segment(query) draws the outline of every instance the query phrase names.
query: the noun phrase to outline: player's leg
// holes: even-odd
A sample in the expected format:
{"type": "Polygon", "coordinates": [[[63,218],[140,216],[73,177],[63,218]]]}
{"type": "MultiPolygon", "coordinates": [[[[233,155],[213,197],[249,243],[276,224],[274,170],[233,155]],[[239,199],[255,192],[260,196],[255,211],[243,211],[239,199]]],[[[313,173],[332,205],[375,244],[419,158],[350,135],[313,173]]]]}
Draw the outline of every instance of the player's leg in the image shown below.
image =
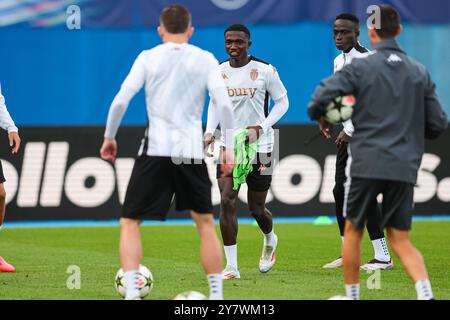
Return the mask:
{"type": "Polygon", "coordinates": [[[125,218],[120,218],[120,258],[122,267],[125,272],[138,269],[143,257],[143,253],[141,240],[140,227],[141,221],[133,219],[125,218]]]}
{"type": "Polygon", "coordinates": [[[206,272],[210,287],[210,300],[223,300],[222,285],[222,276],[221,271],[223,258],[220,246],[220,242],[217,235],[215,227],[214,218],[212,214],[200,214],[192,211],[191,214],[194,221],[195,221],[200,238],[200,251],[201,261],[205,271],[206,272]]]}
{"type": "Polygon", "coordinates": [[[247,197],[248,202],[248,206],[250,213],[256,221],[259,227],[265,236],[269,236],[273,237],[273,223],[272,214],[265,206],[266,198],[269,191],[255,191],[248,188],[247,197]]]}
{"type": "Polygon", "coordinates": [[[259,268],[260,272],[265,273],[271,270],[276,261],[276,250],[278,243],[278,238],[274,231],[272,214],[266,207],[266,199],[272,180],[271,153],[257,153],[256,161],[253,165],[253,169],[246,179],[246,183],[248,187],[247,197],[249,210],[251,214],[257,222],[263,234],[263,245],[262,252],[259,263],[259,268]]]}
{"type": "Polygon", "coordinates": [[[346,293],[347,297],[354,299],[359,299],[359,292],[360,286],[359,281],[360,255],[361,251],[360,247],[367,218],[369,213],[373,212],[373,206],[377,205],[376,200],[378,193],[380,193],[383,186],[382,182],[377,180],[356,178],[349,178],[345,185],[344,215],[346,219],[346,227],[344,233],[343,252],[343,264],[346,293]]]}
{"type": "Polygon", "coordinates": [[[190,210],[192,217],[196,224],[200,239],[200,255],[202,264],[206,273],[210,288],[210,300],[219,300],[223,299],[222,286],[222,275],[221,271],[222,265],[222,253],[219,240],[216,231],[212,210],[213,208],[211,198],[211,182],[209,178],[207,167],[203,159],[201,163],[193,163],[177,165],[173,165],[175,184],[176,209],[179,211],[190,210]]]}
{"type": "Polygon", "coordinates": [[[226,260],[226,266],[223,272],[224,279],[229,279],[240,278],[237,257],[237,244],[238,224],[236,212],[236,204],[238,192],[233,190],[233,177],[222,177],[217,179],[221,197],[219,221],[220,221],[220,228],[223,241],[226,260]]]}
{"type": "Polygon", "coordinates": [[[0,183],[0,229],[2,226],[4,221],[6,209],[6,192],[4,186],[4,182],[0,183]]]}
{"type": "MultiPolygon", "coordinates": [[[[348,156],[346,147],[341,147],[338,151],[336,159],[335,185],[333,189],[333,194],[335,202],[335,212],[340,233],[342,241],[344,237],[345,223],[345,219],[343,216],[343,209],[345,188],[344,187],[346,180],[345,169],[348,156]]],[[[338,268],[342,267],[343,263],[342,257],[338,257],[338,258],[324,265],[323,268],[330,269],[338,268]]]]}
{"type": "Polygon", "coordinates": [[[415,285],[418,299],[421,300],[428,300],[433,299],[433,295],[428,275],[422,254],[413,246],[409,239],[409,235],[407,231],[403,231],[392,228],[388,228],[388,237],[392,248],[399,258],[409,276],[415,285]]]}
{"type": "Polygon", "coordinates": [[[392,248],[399,258],[405,269],[415,285],[418,299],[423,300],[433,299],[433,295],[428,275],[422,254],[413,246],[409,238],[409,231],[411,230],[414,192],[414,185],[400,182],[389,182],[383,194],[383,220],[387,226],[389,242],[392,248]]]}
{"type": "Polygon", "coordinates": [[[264,236],[262,253],[260,258],[259,267],[260,272],[265,273],[271,270],[276,261],[276,250],[278,243],[278,238],[274,231],[272,215],[270,211],[265,207],[265,203],[268,191],[255,191],[248,188],[248,203],[250,212],[257,222],[264,236]]]}
{"type": "Polygon", "coordinates": [[[124,271],[124,282],[127,289],[125,299],[130,300],[139,299],[139,289],[137,283],[139,266],[142,260],[143,255],[140,231],[140,222],[142,221],[128,218],[121,218],[120,223],[120,242],[119,247],[121,266],[124,271]]]}
{"type": "Polygon", "coordinates": [[[347,220],[346,223],[345,233],[342,252],[343,256],[343,266],[345,287],[347,296],[353,299],[359,299],[360,295],[359,274],[361,250],[361,243],[363,235],[364,229],[360,227],[356,226],[349,220],[347,220]]]}
{"type": "MultiPolygon", "coordinates": [[[[3,169],[0,161],[0,232],[3,225],[6,209],[6,192],[4,186],[5,179],[3,173],[3,169]]],[[[14,266],[13,266],[7,262],[0,256],[0,272],[14,272],[15,270],[14,266]]]]}
{"type": "Polygon", "coordinates": [[[131,175],[125,197],[123,208],[122,217],[120,221],[120,237],[119,252],[122,268],[124,271],[124,283],[126,290],[126,300],[134,300],[140,298],[138,283],[139,265],[143,259],[143,254],[140,230],[140,223],[143,218],[163,220],[166,216],[174,193],[171,164],[171,159],[162,157],[152,157],[143,155],[136,159],[131,175]]]}
{"type": "Polygon", "coordinates": [[[343,180],[337,180],[333,189],[333,194],[335,201],[335,212],[340,234],[342,240],[344,236],[345,224],[345,219],[343,215],[344,189],[345,179],[341,179],[343,180]]]}
{"type": "Polygon", "coordinates": [[[367,228],[372,245],[374,249],[374,258],[367,263],[361,266],[361,270],[392,270],[394,267],[389,251],[382,227],[382,216],[381,211],[378,205],[373,205],[374,212],[368,214],[367,228]]]}

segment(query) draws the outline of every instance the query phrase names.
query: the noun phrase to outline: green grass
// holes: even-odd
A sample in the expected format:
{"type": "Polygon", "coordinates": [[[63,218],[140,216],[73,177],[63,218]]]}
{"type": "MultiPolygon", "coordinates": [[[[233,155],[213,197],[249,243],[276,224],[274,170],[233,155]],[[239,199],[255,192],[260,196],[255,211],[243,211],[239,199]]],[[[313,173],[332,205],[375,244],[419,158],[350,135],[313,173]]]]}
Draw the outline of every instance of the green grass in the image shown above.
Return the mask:
{"type": "MultiPolygon", "coordinates": [[[[17,229],[3,230],[0,236],[0,254],[16,266],[17,271],[10,274],[0,272],[0,299],[118,299],[114,286],[114,276],[119,267],[118,254],[119,228],[17,229]],[[81,267],[81,290],[67,290],[66,282],[69,275],[65,272],[70,264],[81,267]]],[[[325,299],[337,294],[343,294],[342,270],[325,270],[320,267],[338,256],[340,251],[340,240],[337,234],[337,226],[314,226],[310,224],[288,224],[275,226],[279,237],[278,260],[273,270],[267,274],[259,274],[258,264],[262,243],[262,237],[258,228],[250,225],[241,225],[239,231],[239,262],[242,279],[224,282],[224,296],[228,299],[325,299]]],[[[143,263],[151,269],[155,279],[154,289],[146,299],[169,299],[178,293],[189,289],[207,293],[208,287],[198,256],[198,238],[194,226],[150,226],[142,228],[145,256],[143,263]]],[[[422,252],[425,258],[436,299],[450,299],[450,222],[415,222],[412,234],[413,242],[422,252]]],[[[394,258],[395,270],[381,272],[381,290],[367,290],[366,282],[370,275],[362,272],[362,299],[415,299],[415,290],[400,264],[398,258],[394,258]]],[[[373,257],[370,241],[365,237],[363,245],[363,262],[373,257]]]]}

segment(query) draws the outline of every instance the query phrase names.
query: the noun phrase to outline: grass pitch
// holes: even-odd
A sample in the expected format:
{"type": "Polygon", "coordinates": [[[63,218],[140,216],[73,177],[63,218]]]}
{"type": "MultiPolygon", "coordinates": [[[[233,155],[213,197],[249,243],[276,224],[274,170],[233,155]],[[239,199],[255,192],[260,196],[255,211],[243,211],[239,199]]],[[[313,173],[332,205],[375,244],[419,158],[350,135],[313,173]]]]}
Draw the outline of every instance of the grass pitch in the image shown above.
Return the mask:
{"type": "MultiPolygon", "coordinates": [[[[0,255],[15,265],[16,273],[0,273],[0,299],[120,299],[114,288],[115,273],[119,269],[118,252],[119,227],[91,228],[5,229],[0,235],[0,255]],[[74,264],[81,269],[81,289],[69,290],[66,285],[69,275],[66,270],[74,264]]],[[[262,237],[258,227],[242,224],[239,229],[238,250],[241,279],[225,281],[224,286],[225,299],[277,300],[282,299],[326,299],[331,296],[344,293],[342,270],[324,270],[321,266],[340,255],[340,241],[336,224],[329,226],[314,226],[310,224],[286,224],[274,226],[279,238],[277,262],[273,270],[263,275],[257,270],[262,243],[262,237]]],[[[182,291],[195,290],[208,294],[208,285],[199,261],[198,237],[194,226],[148,226],[142,228],[145,256],[143,263],[152,270],[155,280],[153,291],[146,299],[170,299],[182,291]]],[[[436,299],[450,299],[450,222],[415,222],[413,226],[412,241],[422,252],[425,258],[436,299]]],[[[366,282],[373,275],[361,272],[361,299],[416,299],[415,289],[400,264],[398,258],[394,256],[395,270],[381,272],[381,289],[368,289],[366,282]]],[[[363,262],[372,258],[373,251],[369,240],[366,235],[363,245],[363,262]]]]}

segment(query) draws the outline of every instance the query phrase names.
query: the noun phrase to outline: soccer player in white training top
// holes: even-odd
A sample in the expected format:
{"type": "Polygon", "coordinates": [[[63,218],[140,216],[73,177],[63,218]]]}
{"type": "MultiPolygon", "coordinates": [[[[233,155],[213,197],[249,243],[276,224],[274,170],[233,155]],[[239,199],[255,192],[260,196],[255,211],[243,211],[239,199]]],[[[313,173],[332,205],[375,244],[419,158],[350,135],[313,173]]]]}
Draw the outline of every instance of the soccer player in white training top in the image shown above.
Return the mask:
{"type": "MultiPolygon", "coordinates": [[[[266,199],[271,183],[271,160],[274,143],[274,131],[271,127],[279,121],[288,109],[289,105],[286,89],[281,81],[277,71],[272,65],[248,54],[251,43],[250,32],[246,26],[236,23],[225,30],[225,46],[230,59],[220,65],[222,75],[225,80],[232,103],[235,122],[235,129],[248,129],[248,140],[252,142],[257,140],[257,151],[252,170],[246,178],[248,189],[247,195],[249,211],[256,220],[264,236],[263,250],[260,258],[259,267],[260,272],[265,273],[271,270],[276,260],[275,254],[278,241],[277,236],[274,232],[272,214],[265,206],[266,199]],[[274,107],[269,111],[270,98],[275,101],[274,107]]],[[[233,176],[220,176],[220,164],[217,169],[217,176],[221,197],[220,224],[227,264],[222,273],[224,279],[240,278],[237,260],[237,241],[238,225],[235,207],[239,189],[233,190],[233,176]]],[[[219,122],[219,117],[212,101],[209,108],[207,127],[205,135],[205,145],[214,147],[214,133],[219,122]]],[[[221,153],[226,149],[221,142],[221,153]]]]}
{"type": "MultiPolygon", "coordinates": [[[[218,300],[223,299],[221,270],[222,266],[222,254],[213,219],[211,196],[211,184],[204,159],[202,115],[207,89],[222,119],[221,125],[232,132],[234,124],[231,103],[216,60],[212,54],[187,43],[193,33],[190,11],[179,5],[171,5],[162,10],[158,32],[164,43],[149,50],[145,50],[139,55],[110,108],[101,155],[104,160],[114,161],[117,154],[117,145],[115,138],[120,122],[131,99],[141,88],[145,88],[148,119],[149,123],[133,169],[124,201],[121,221],[120,254],[121,264],[124,271],[124,284],[126,288],[126,299],[130,300],[139,299],[139,290],[137,282],[138,268],[143,256],[140,232],[140,224],[143,219],[165,220],[174,194],[177,210],[190,210],[197,227],[201,240],[200,249],[201,260],[210,285],[210,299],[218,300]]],[[[224,155],[223,174],[229,174],[233,169],[233,152],[224,155]]],[[[233,139],[226,139],[227,146],[233,150],[233,139]]]]}
{"type": "MultiPolygon", "coordinates": [[[[20,143],[21,141],[18,133],[18,129],[15,124],[10,115],[6,107],[5,100],[1,90],[1,84],[0,86],[0,127],[8,132],[8,138],[11,149],[13,155],[17,154],[20,147],[20,143]]],[[[5,216],[6,204],[5,206],[6,194],[4,184],[6,180],[4,176],[2,166],[0,161],[0,230],[2,228],[5,216]]],[[[13,272],[16,270],[11,264],[7,263],[0,255],[0,272],[13,272]]]]}

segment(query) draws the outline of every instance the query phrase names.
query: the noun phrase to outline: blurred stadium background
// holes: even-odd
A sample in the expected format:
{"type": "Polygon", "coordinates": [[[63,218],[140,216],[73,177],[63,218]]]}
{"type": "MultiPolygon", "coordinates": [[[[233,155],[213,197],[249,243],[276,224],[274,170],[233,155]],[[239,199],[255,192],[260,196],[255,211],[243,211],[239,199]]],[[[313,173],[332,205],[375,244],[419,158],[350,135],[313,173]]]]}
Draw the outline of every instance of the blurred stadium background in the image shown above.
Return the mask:
{"type": "MultiPolygon", "coordinates": [[[[119,134],[119,159],[115,168],[99,159],[98,153],[109,106],[138,53],[161,42],[156,30],[160,9],[173,1],[159,0],[52,0],[46,1],[24,0],[0,0],[0,80],[9,110],[20,129],[24,147],[17,158],[10,157],[6,136],[0,138],[0,155],[5,171],[8,208],[7,221],[48,220],[107,220],[117,218],[133,162],[147,122],[143,94],[139,94],[130,105],[119,134]],[[75,24],[81,20],[80,30],[75,24]]],[[[288,90],[290,109],[279,125],[280,133],[280,159],[275,172],[268,206],[277,217],[334,215],[333,196],[335,146],[319,139],[306,148],[302,142],[317,133],[317,127],[307,119],[306,107],[312,92],[321,79],[332,73],[334,57],[339,53],[334,46],[332,36],[332,20],[340,12],[355,12],[361,19],[361,43],[369,48],[365,25],[366,9],[375,1],[359,0],[177,0],[192,11],[196,30],[192,43],[213,52],[219,60],[226,59],[223,37],[223,28],[232,23],[246,23],[251,28],[253,43],[251,53],[272,63],[278,70],[288,90]]],[[[404,49],[428,68],[437,84],[437,90],[446,111],[450,115],[450,2],[446,0],[393,0],[377,2],[393,4],[403,17],[404,31],[399,40],[404,49]]],[[[450,130],[444,136],[428,144],[416,190],[416,215],[450,215],[450,130]]],[[[241,192],[240,215],[247,217],[245,192],[241,192]]],[[[213,191],[214,204],[218,205],[219,197],[216,184],[213,191]]],[[[175,213],[170,217],[183,217],[175,213]]]]}

